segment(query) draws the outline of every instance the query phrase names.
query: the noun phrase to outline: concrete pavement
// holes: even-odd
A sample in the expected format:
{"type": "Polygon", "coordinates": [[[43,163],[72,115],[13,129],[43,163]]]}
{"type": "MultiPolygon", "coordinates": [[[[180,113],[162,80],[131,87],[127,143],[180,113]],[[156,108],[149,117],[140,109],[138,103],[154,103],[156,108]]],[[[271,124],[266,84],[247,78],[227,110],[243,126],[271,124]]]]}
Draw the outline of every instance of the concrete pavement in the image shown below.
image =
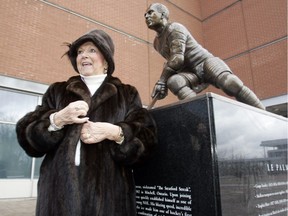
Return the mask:
{"type": "Polygon", "coordinates": [[[20,198],[16,199],[0,199],[0,215],[3,216],[33,216],[35,215],[36,199],[37,198],[25,198],[21,199],[20,198]]]}

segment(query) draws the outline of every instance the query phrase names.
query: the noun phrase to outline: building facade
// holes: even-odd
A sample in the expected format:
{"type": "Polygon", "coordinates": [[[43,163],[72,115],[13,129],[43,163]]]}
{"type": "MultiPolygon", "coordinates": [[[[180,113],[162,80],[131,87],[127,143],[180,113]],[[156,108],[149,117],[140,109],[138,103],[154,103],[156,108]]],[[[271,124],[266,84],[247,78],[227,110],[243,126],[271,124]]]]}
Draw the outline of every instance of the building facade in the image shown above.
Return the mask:
{"type": "MultiPolygon", "coordinates": [[[[156,33],[148,29],[144,20],[144,14],[148,6],[155,1],[147,0],[127,0],[111,1],[97,0],[2,0],[0,8],[0,100],[0,198],[23,197],[36,196],[36,188],[41,158],[29,158],[18,145],[15,132],[15,125],[18,119],[41,103],[41,96],[52,82],[65,80],[76,74],[64,53],[68,50],[63,44],[67,42],[71,42],[88,31],[95,28],[104,30],[113,38],[115,45],[115,60],[116,68],[114,75],[120,78],[124,82],[136,86],[142,99],[143,104],[147,106],[151,101],[150,94],[161,73],[164,60],[154,49],[152,45],[156,33]]],[[[267,110],[287,117],[287,0],[281,0],[174,0],[158,0],[167,6],[170,12],[170,20],[180,22],[189,29],[198,42],[215,55],[223,59],[233,71],[249,88],[253,90],[267,108],[267,110]]],[[[156,107],[176,102],[177,98],[170,93],[165,99],[157,102],[156,107]]],[[[213,87],[209,87],[206,91],[213,92],[226,96],[223,92],[213,87]]]]}

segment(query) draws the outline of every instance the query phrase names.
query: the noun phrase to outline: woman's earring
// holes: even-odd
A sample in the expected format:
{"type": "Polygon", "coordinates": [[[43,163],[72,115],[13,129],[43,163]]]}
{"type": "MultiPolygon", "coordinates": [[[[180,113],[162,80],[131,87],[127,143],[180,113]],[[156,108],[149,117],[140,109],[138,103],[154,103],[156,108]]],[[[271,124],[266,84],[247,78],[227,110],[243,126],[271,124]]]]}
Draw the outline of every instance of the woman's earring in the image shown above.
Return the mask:
{"type": "Polygon", "coordinates": [[[107,74],[108,68],[108,64],[105,60],[104,65],[104,74],[107,74]]]}

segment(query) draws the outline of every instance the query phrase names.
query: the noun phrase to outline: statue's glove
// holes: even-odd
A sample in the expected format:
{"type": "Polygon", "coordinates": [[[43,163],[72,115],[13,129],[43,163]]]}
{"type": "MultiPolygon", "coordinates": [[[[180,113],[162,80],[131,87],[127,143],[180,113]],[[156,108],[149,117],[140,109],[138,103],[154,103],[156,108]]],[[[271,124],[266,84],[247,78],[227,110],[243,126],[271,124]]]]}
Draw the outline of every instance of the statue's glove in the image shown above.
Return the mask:
{"type": "Polygon", "coordinates": [[[167,84],[163,82],[159,81],[155,84],[152,94],[151,95],[152,99],[153,98],[157,96],[158,101],[159,100],[163,99],[168,95],[168,91],[167,84]]]}

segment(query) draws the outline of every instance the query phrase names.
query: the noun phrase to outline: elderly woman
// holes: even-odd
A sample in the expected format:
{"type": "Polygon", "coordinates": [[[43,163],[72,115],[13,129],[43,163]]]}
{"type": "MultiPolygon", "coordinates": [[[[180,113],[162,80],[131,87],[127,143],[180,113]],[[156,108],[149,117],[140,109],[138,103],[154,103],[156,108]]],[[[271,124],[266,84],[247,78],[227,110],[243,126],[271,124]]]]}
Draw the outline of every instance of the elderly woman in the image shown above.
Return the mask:
{"type": "Polygon", "coordinates": [[[71,77],[68,81],[55,83],[50,86],[43,97],[42,105],[37,107],[34,111],[27,114],[17,123],[16,131],[19,143],[29,156],[36,157],[45,156],[41,166],[38,188],[38,195],[36,215],[40,216],[90,216],[94,215],[105,216],[136,216],[134,180],[132,170],[133,166],[143,160],[151,152],[156,142],[155,124],[149,113],[142,106],[138,92],[133,86],[124,84],[117,78],[112,76],[114,69],[114,46],[110,36],[101,30],[93,30],[79,38],[69,46],[67,54],[73,67],[80,75],[71,77]]]}

